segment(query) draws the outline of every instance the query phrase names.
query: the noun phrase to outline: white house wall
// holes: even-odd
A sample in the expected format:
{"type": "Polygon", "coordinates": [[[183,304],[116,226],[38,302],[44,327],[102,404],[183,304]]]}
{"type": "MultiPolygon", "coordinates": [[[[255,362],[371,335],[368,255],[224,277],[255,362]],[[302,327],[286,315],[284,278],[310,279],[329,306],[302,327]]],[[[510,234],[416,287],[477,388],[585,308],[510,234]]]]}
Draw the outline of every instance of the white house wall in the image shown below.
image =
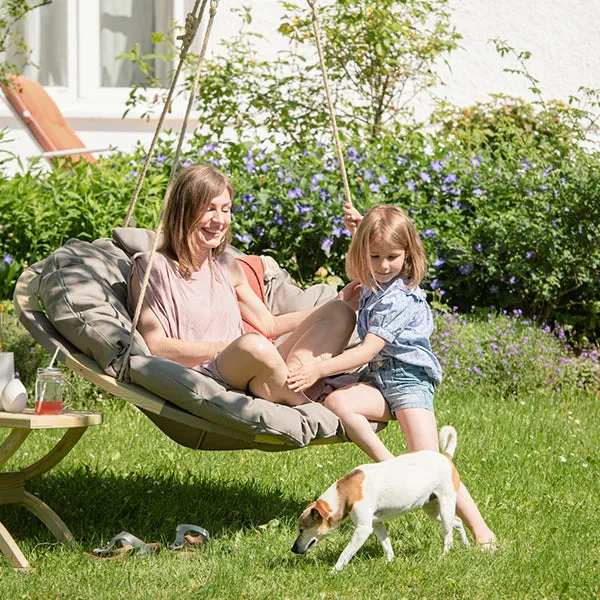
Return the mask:
{"type": "MultiPolygon", "coordinates": [[[[499,37],[519,51],[528,49],[533,55],[527,63],[529,71],[537,79],[545,99],[556,98],[567,100],[570,95],[577,94],[579,86],[600,87],[600,0],[451,0],[454,24],[463,37],[460,48],[451,55],[448,66],[440,65],[439,71],[445,84],[436,90],[437,95],[459,105],[467,105],[486,99],[490,93],[502,93],[531,98],[527,82],[517,76],[503,72],[504,68],[517,66],[511,59],[499,57],[489,40],[499,37]]],[[[86,146],[96,148],[112,145],[126,151],[131,150],[139,139],[146,144],[151,140],[156,123],[135,118],[120,119],[125,104],[115,105],[99,99],[80,99],[66,97],[63,90],[47,89],[86,146]]],[[[266,37],[259,42],[259,51],[266,57],[285,46],[276,30],[283,12],[278,0],[261,0],[255,3],[253,29],[261,32],[266,37]]],[[[0,146],[23,157],[35,155],[38,149],[4,104],[0,104],[0,128],[8,128],[12,142],[0,146]]],[[[219,52],[218,40],[234,33],[238,27],[236,17],[229,13],[229,7],[240,7],[244,0],[232,0],[220,4],[211,42],[211,51],[219,52]]],[[[182,113],[174,115],[165,127],[178,129],[182,113]]],[[[424,99],[419,105],[422,112],[427,110],[428,103],[424,99]]]]}

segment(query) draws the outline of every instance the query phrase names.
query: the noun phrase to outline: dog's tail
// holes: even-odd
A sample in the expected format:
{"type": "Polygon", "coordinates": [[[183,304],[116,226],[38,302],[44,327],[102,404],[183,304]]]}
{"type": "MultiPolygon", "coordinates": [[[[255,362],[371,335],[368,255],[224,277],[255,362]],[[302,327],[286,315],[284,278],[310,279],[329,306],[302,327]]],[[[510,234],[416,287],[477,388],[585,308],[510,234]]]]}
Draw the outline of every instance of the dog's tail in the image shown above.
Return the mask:
{"type": "Polygon", "coordinates": [[[442,427],[439,433],[439,440],[441,452],[447,454],[452,458],[456,449],[457,443],[457,433],[454,427],[448,425],[443,427],[442,427]]]}

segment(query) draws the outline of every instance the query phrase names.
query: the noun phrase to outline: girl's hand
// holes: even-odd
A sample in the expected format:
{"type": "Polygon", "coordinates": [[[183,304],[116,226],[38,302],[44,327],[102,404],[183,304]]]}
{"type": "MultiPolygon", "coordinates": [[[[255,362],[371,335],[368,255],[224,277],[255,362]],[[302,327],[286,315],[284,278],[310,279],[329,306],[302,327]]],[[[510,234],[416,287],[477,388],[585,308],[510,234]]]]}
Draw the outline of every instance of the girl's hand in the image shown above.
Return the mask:
{"type": "Polygon", "coordinates": [[[309,388],[321,378],[319,362],[303,365],[288,372],[287,380],[287,384],[290,389],[296,392],[302,392],[309,388]]]}
{"type": "Polygon", "coordinates": [[[337,294],[336,298],[343,301],[347,304],[355,311],[357,311],[359,307],[361,285],[359,281],[353,281],[348,284],[337,294]]]}
{"type": "Polygon", "coordinates": [[[344,203],[344,224],[346,228],[350,231],[351,235],[354,235],[363,217],[350,203],[344,203]]]}

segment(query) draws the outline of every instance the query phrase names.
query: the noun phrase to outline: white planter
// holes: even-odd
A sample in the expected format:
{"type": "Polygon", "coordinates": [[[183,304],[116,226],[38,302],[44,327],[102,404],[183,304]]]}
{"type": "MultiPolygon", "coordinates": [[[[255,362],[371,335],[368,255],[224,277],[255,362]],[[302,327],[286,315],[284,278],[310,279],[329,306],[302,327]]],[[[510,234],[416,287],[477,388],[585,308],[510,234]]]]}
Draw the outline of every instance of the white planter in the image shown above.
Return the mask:
{"type": "Polygon", "coordinates": [[[13,379],[14,379],[14,352],[0,352],[0,397],[3,390],[7,383],[13,379]]]}

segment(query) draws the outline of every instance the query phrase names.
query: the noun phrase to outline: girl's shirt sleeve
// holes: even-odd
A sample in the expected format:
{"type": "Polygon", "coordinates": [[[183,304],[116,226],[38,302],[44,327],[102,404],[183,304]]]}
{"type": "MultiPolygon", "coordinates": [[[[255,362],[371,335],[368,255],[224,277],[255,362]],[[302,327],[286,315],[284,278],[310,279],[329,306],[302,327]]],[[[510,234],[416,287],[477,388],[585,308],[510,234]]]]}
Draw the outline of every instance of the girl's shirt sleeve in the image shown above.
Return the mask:
{"type": "Polygon", "coordinates": [[[379,336],[387,342],[392,343],[397,339],[398,333],[406,329],[413,322],[415,315],[415,300],[410,298],[406,293],[401,290],[395,290],[391,293],[385,294],[381,299],[368,310],[366,328],[367,332],[379,336]]]}

